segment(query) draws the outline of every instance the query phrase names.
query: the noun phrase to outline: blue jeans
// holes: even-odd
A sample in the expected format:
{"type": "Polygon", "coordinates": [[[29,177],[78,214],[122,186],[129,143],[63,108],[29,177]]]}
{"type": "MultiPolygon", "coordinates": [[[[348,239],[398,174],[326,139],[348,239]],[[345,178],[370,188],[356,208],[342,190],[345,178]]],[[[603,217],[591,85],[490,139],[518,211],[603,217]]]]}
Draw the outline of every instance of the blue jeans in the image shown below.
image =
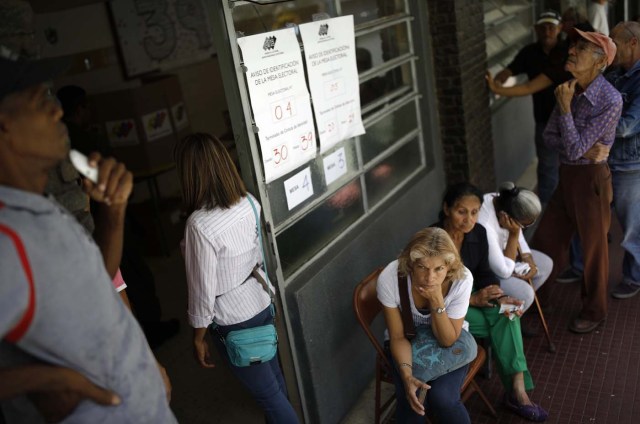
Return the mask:
{"type": "MultiPolygon", "coordinates": [[[[467,411],[461,400],[460,395],[461,388],[468,370],[468,365],[444,375],[427,383],[432,387],[428,390],[425,402],[425,407],[427,414],[433,417],[435,421],[440,423],[461,424],[470,424],[470,419],[467,411]]],[[[388,359],[393,366],[393,378],[396,391],[397,406],[396,411],[396,422],[405,424],[424,424],[425,418],[415,413],[411,408],[406,398],[404,385],[391,354],[390,349],[386,349],[388,359]]]]}
{"type": "Polygon", "coordinates": [[[230,363],[226,349],[220,338],[219,333],[225,336],[231,331],[241,329],[258,327],[273,322],[270,306],[252,318],[241,323],[225,326],[218,326],[215,330],[211,329],[211,335],[216,346],[222,357],[224,357],[231,371],[241,382],[264,411],[268,423],[279,424],[298,424],[298,418],[288,399],[286,387],[278,361],[278,355],[268,362],[244,367],[237,367],[230,363]]]}
{"type": "MultiPolygon", "coordinates": [[[[623,261],[623,282],[634,285],[640,285],[640,169],[631,171],[612,171],[613,205],[616,215],[622,227],[623,237],[622,246],[625,251],[623,261]]],[[[576,234],[572,240],[570,254],[572,267],[578,272],[582,272],[584,268],[582,257],[582,252],[579,239],[576,234]]]]}
{"type": "Polygon", "coordinates": [[[623,233],[623,237],[622,246],[625,250],[623,262],[623,277],[625,282],[636,285],[640,285],[640,170],[632,171],[616,171],[612,172],[613,195],[613,203],[617,217],[621,224],[623,233]]]}
{"type": "Polygon", "coordinates": [[[557,151],[549,148],[544,144],[543,137],[543,133],[547,123],[535,123],[535,144],[538,161],[537,167],[538,193],[539,198],[542,204],[546,205],[549,201],[558,184],[559,176],[559,155],[557,151]]]}

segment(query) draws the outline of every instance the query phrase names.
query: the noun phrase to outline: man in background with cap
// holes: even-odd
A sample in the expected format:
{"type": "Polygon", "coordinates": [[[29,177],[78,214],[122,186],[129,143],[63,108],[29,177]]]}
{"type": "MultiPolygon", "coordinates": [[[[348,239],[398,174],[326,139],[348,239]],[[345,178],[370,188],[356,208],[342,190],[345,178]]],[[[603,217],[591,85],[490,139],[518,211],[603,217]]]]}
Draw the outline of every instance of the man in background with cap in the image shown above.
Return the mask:
{"type": "MultiPolygon", "coordinates": [[[[502,85],[511,76],[526,73],[530,81],[555,63],[564,61],[566,57],[567,46],[558,40],[561,32],[561,19],[559,13],[551,9],[540,14],[534,27],[538,41],[522,48],[512,62],[494,77],[495,84],[502,85]]],[[[542,135],[555,104],[554,87],[552,86],[533,94],[533,99],[535,126],[535,143],[538,160],[537,168],[538,188],[538,194],[542,203],[547,203],[556,187],[558,178],[558,153],[546,147],[543,142],[542,135]]]]}
{"type": "MultiPolygon", "coordinates": [[[[33,60],[21,59],[24,54],[2,45],[0,49],[0,201],[0,346],[0,401],[7,421],[36,423],[45,421],[103,422],[175,423],[175,418],[169,408],[162,378],[140,328],[113,289],[100,252],[89,235],[68,212],[43,194],[49,173],[69,153],[66,127],[61,123],[62,110],[45,83],[65,70],[66,62],[56,59],[33,60]]],[[[85,181],[85,188],[93,199],[104,205],[111,231],[121,237],[124,213],[132,187],[132,176],[120,163],[94,155],[90,162],[99,169],[98,184],[85,181]]]]}
{"type": "MultiPolygon", "coordinates": [[[[155,282],[153,274],[134,244],[132,231],[127,229],[132,225],[129,218],[125,218],[125,233],[122,245],[114,252],[103,247],[105,237],[98,232],[102,220],[99,208],[94,204],[89,209],[87,196],[77,184],[70,184],[74,175],[66,170],[70,167],[77,180],[79,176],[68,159],[61,162],[50,176],[45,192],[54,195],[57,201],[67,208],[89,232],[94,234],[96,242],[101,248],[106,265],[111,263],[112,267],[107,266],[108,271],[116,269],[120,265],[116,275],[122,284],[118,289],[123,299],[131,308],[142,327],[151,348],[154,349],[179,332],[179,323],[178,319],[161,320],[162,311],[159,299],[156,294],[155,282]],[[85,205],[78,204],[78,196],[84,201],[85,205]],[[95,227],[92,215],[96,218],[95,227]]],[[[79,86],[67,85],[58,89],[56,95],[64,112],[62,120],[67,127],[71,148],[87,155],[93,152],[98,152],[104,157],[112,155],[107,137],[90,129],[91,115],[89,102],[86,91],[79,86]]],[[[114,277],[114,286],[117,281],[114,277]]]]}
{"type": "MultiPolygon", "coordinates": [[[[554,281],[560,268],[566,263],[570,240],[577,231],[584,254],[585,269],[582,290],[582,311],[570,322],[569,329],[577,333],[587,333],[596,329],[606,318],[609,262],[608,255],[607,233],[610,225],[610,204],[612,200],[611,172],[605,160],[595,161],[588,153],[597,142],[607,147],[613,144],[622,109],[622,96],[601,74],[614,61],[617,47],[609,37],[595,32],[585,32],[575,29],[565,67],[575,78],[558,86],[555,91],[557,103],[544,133],[544,140],[548,147],[557,150],[560,154],[559,184],[550,201],[531,244],[550,256],[555,264],[548,281],[554,281]]],[[[548,289],[543,288],[538,292],[540,296],[548,299],[548,289]]]]}

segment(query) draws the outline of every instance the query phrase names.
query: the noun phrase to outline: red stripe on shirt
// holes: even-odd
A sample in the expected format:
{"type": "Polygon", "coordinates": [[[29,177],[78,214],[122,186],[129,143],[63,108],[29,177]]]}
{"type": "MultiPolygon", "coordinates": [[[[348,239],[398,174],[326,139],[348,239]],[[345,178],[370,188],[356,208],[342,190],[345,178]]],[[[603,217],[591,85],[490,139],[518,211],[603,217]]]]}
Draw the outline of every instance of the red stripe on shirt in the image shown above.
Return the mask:
{"type": "MultiPolygon", "coordinates": [[[[22,266],[27,278],[29,286],[29,296],[27,309],[19,322],[9,331],[5,337],[5,340],[12,343],[17,343],[27,331],[33,319],[35,312],[35,289],[32,271],[23,243],[17,233],[10,228],[0,223],[0,233],[4,233],[13,241],[22,266]]],[[[0,202],[0,209],[5,205],[0,202]]]]}

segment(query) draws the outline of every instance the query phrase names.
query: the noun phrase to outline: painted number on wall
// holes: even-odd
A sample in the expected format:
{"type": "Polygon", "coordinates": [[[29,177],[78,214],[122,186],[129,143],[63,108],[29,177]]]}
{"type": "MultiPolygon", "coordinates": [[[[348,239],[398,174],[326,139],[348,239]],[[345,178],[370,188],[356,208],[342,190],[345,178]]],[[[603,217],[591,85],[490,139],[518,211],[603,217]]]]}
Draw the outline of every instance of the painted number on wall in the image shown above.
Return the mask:
{"type": "Polygon", "coordinates": [[[173,23],[167,13],[167,0],[134,0],[137,13],[140,16],[144,16],[147,29],[147,35],[143,38],[143,43],[145,50],[149,57],[155,60],[161,60],[171,55],[174,50],[177,43],[176,31],[174,27],[173,23]]]}
{"type": "Polygon", "coordinates": [[[176,0],[172,5],[175,9],[175,24],[169,14],[169,0],[134,0],[137,15],[144,18],[146,28],[145,35],[142,42],[146,53],[152,60],[162,60],[173,54],[178,43],[178,29],[192,31],[196,34],[199,49],[211,46],[211,38],[206,19],[207,19],[201,0],[176,0]],[[181,28],[177,27],[178,23],[181,28]]]}

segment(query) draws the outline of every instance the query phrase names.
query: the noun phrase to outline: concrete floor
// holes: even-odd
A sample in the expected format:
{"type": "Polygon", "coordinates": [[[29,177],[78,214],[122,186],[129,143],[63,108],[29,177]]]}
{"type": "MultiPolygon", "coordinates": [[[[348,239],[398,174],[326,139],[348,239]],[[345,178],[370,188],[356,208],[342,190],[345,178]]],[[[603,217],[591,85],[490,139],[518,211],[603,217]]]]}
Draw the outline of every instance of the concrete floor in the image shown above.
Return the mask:
{"type": "MultiPolygon", "coordinates": [[[[357,402],[341,423],[342,424],[369,424],[374,423],[375,413],[374,415],[375,383],[375,379],[370,383],[362,394],[357,402]]],[[[392,384],[382,383],[381,392],[382,403],[384,403],[386,399],[394,395],[394,388],[392,384]]],[[[384,423],[389,417],[395,408],[391,407],[382,418],[384,423]]]]}

